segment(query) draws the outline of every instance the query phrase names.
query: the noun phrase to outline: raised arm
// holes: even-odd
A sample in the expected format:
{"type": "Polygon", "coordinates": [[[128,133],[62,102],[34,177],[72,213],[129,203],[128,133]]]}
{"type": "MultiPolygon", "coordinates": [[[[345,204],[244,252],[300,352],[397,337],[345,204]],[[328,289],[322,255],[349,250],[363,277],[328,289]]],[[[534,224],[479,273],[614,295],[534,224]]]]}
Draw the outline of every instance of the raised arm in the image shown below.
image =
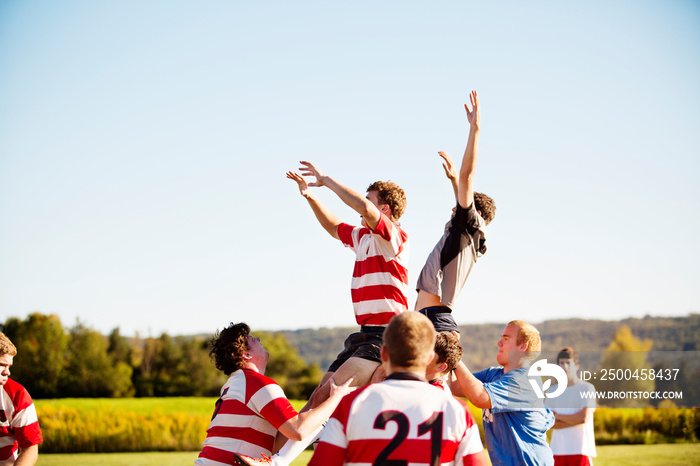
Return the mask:
{"type": "Polygon", "coordinates": [[[373,204],[372,202],[355,191],[339,183],[332,178],[323,174],[319,169],[309,162],[305,161],[301,161],[302,166],[300,170],[303,176],[311,176],[316,178],[316,181],[308,184],[308,186],[325,186],[332,190],[343,202],[361,215],[370,229],[375,229],[381,217],[381,213],[378,207],[373,204]]]}
{"type": "Polygon", "coordinates": [[[464,104],[470,128],[467,144],[460,169],[458,195],[458,202],[461,207],[466,208],[472,204],[474,199],[473,192],[473,182],[477,159],[478,145],[478,137],[480,120],[479,101],[476,91],[470,92],[470,99],[472,110],[470,111],[468,104],[464,104]]]}
{"type": "Polygon", "coordinates": [[[446,152],[439,151],[438,154],[443,160],[443,164],[442,165],[445,171],[446,176],[450,181],[452,185],[454,192],[456,201],[458,198],[458,190],[459,184],[457,172],[454,163],[448,154],[444,153],[446,152]]]}
{"type": "Polygon", "coordinates": [[[318,221],[327,232],[336,239],[340,239],[337,230],[341,222],[336,216],[319,201],[311,191],[305,179],[299,174],[291,172],[287,172],[286,177],[296,182],[299,188],[301,195],[306,199],[318,221]]]}
{"type": "Polygon", "coordinates": [[[492,406],[491,398],[483,383],[472,374],[464,363],[460,361],[455,368],[453,372],[460,390],[452,392],[459,397],[461,390],[461,395],[465,397],[475,406],[482,409],[490,409],[492,406]]]}

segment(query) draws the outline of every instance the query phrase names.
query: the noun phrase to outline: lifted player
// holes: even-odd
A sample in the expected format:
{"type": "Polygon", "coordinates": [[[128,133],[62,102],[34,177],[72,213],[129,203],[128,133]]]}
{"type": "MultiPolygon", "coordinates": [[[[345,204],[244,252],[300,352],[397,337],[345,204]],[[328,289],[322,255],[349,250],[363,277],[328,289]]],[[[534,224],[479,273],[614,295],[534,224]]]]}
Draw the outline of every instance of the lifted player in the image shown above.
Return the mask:
{"type": "Polygon", "coordinates": [[[392,317],[407,310],[407,280],[408,238],[397,222],[406,208],[406,198],[403,190],[395,183],[378,181],[369,186],[366,198],[325,175],[311,163],[302,161],[301,174],[288,172],[287,177],[297,182],[301,195],[306,199],[319,222],[328,233],[354,251],[356,256],[351,288],[353,305],[357,324],[361,326],[360,332],[351,334],[345,341],[345,348],[330,366],[319,387],[312,396],[308,406],[313,408],[328,397],[330,376],[339,384],[354,376],[353,386],[363,386],[370,382],[372,375],[379,365],[383,331],[392,317]],[[325,186],[332,190],[342,201],[362,216],[361,226],[353,226],[343,223],[316,198],[309,186],[318,187],[325,186]],[[315,178],[314,182],[308,183],[303,176],[315,178]]]}
{"type": "Polygon", "coordinates": [[[485,227],[493,220],[495,213],[495,204],[490,197],[473,191],[474,176],[477,159],[480,117],[478,96],[475,90],[470,95],[472,111],[466,103],[465,108],[470,126],[469,136],[458,177],[453,163],[449,156],[443,152],[437,152],[444,160],[443,166],[447,176],[452,183],[457,203],[452,217],[446,226],[444,234],[429,256],[418,279],[415,309],[428,317],[434,324],[437,331],[460,331],[451,313],[457,297],[464,286],[474,263],[486,252],[485,237],[485,227]]]}

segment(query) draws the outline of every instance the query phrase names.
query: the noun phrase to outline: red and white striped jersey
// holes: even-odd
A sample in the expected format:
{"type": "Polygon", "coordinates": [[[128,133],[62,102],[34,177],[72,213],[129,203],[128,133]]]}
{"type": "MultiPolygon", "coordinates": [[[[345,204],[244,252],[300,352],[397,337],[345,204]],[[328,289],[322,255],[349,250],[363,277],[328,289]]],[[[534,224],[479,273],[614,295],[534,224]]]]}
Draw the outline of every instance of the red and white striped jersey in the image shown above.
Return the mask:
{"type": "Polygon", "coordinates": [[[356,258],[351,287],[353,305],[357,324],[369,326],[386,326],[393,316],[407,310],[408,276],[407,272],[408,252],[408,238],[405,232],[401,229],[386,216],[382,214],[375,230],[364,227],[354,227],[343,223],[338,226],[337,232],[341,242],[355,252],[356,258]]]}
{"type": "Polygon", "coordinates": [[[279,385],[272,379],[252,370],[240,369],[232,374],[222,389],[220,398],[217,402],[202,450],[195,464],[199,466],[210,466],[224,464],[235,464],[233,453],[239,453],[257,458],[264,454],[271,455],[275,437],[280,426],[297,414],[279,385]]]}
{"type": "Polygon", "coordinates": [[[466,435],[460,445],[459,453],[457,457],[462,459],[462,463],[457,464],[472,465],[487,465],[485,455],[479,432],[478,426],[466,402],[453,396],[451,391],[445,380],[441,378],[430,382],[430,384],[442,390],[453,398],[462,408],[465,412],[467,425],[467,429],[472,432],[466,435]]]}
{"type": "Polygon", "coordinates": [[[477,425],[470,426],[465,412],[453,397],[409,373],[394,373],[382,382],[373,384],[347,395],[341,402],[327,423],[309,466],[369,466],[393,460],[414,466],[465,465],[486,465],[477,425]]]}
{"type": "Polygon", "coordinates": [[[0,465],[4,466],[14,464],[19,448],[27,448],[33,445],[38,445],[43,441],[34,404],[27,390],[20,384],[8,378],[6,383],[0,389],[0,465]]]}

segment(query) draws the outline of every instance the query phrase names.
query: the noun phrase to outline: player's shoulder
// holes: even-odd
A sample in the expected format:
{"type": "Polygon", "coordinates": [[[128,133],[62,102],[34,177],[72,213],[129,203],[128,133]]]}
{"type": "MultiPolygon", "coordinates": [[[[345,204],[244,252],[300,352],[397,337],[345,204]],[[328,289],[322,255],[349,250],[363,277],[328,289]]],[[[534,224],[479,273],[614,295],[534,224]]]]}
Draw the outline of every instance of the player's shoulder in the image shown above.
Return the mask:
{"type": "Polygon", "coordinates": [[[33,403],[31,397],[25,387],[12,379],[8,378],[6,383],[2,387],[5,396],[10,399],[17,410],[23,409],[33,403]]]}
{"type": "MultiPolygon", "coordinates": [[[[493,366],[480,371],[473,373],[477,378],[484,383],[489,383],[498,380],[509,373],[504,373],[504,368],[501,366],[493,366]]],[[[509,371],[510,374],[514,371],[509,371]]]]}
{"type": "Polygon", "coordinates": [[[257,389],[270,385],[278,386],[277,382],[271,378],[260,373],[252,370],[246,369],[241,369],[241,376],[245,378],[247,384],[252,388],[257,389]]]}

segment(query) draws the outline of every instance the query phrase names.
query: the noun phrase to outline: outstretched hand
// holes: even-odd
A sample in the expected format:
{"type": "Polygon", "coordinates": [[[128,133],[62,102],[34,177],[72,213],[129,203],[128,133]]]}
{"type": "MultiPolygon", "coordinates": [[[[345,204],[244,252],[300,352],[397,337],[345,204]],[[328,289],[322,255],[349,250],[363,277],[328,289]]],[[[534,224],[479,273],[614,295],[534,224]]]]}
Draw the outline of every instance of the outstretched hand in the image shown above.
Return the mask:
{"type": "Polygon", "coordinates": [[[346,395],[357,389],[357,387],[350,387],[351,383],[355,380],[355,376],[352,376],[344,383],[340,385],[336,385],[332,377],[330,379],[330,397],[337,393],[341,397],[346,395]]]}
{"type": "Polygon", "coordinates": [[[479,103],[478,96],[475,90],[470,93],[470,99],[472,110],[470,111],[468,104],[464,104],[467,115],[467,119],[471,126],[478,128],[480,120],[479,103]]]}
{"type": "Polygon", "coordinates": [[[457,180],[457,172],[454,164],[452,160],[449,155],[442,151],[438,151],[438,154],[444,161],[442,165],[445,171],[447,178],[451,180],[457,180]]]}
{"type": "Polygon", "coordinates": [[[306,197],[310,194],[309,187],[305,179],[300,175],[291,171],[286,173],[286,177],[294,181],[298,184],[299,191],[302,196],[306,197]]]}
{"type": "Polygon", "coordinates": [[[299,169],[303,176],[312,176],[316,178],[316,182],[308,183],[308,186],[319,187],[324,186],[323,178],[324,176],[322,172],[318,169],[311,163],[306,161],[299,161],[303,165],[299,169]]]}

